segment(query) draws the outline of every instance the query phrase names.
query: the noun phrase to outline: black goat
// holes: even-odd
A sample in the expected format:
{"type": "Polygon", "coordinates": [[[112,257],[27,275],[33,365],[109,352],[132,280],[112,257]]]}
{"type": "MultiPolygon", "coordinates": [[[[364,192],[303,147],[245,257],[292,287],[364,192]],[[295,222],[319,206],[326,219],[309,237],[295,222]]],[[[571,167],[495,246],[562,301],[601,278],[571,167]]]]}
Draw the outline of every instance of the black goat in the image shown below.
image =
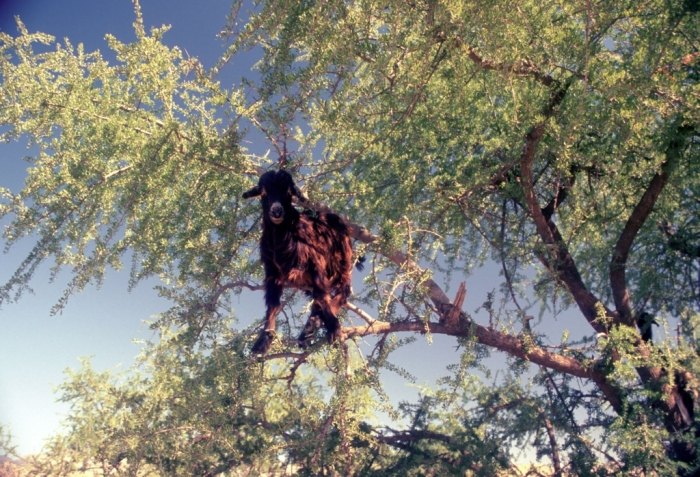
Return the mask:
{"type": "MultiPolygon", "coordinates": [[[[261,260],[265,271],[265,300],[266,306],[265,327],[252,348],[253,354],[265,354],[269,350],[275,331],[275,319],[281,308],[280,300],[284,286],[308,291],[314,301],[309,319],[299,339],[301,347],[309,339],[317,327],[318,319],[322,322],[331,343],[341,337],[341,327],[337,317],[338,310],[347,303],[347,299],[351,292],[352,246],[348,228],[337,214],[321,212],[312,214],[300,213],[292,204],[292,196],[306,200],[288,172],[281,170],[265,172],[260,178],[258,185],[243,194],[243,198],[261,197],[263,212],[262,235],[260,241],[261,260]]],[[[361,259],[357,269],[361,269],[361,259]]]]}

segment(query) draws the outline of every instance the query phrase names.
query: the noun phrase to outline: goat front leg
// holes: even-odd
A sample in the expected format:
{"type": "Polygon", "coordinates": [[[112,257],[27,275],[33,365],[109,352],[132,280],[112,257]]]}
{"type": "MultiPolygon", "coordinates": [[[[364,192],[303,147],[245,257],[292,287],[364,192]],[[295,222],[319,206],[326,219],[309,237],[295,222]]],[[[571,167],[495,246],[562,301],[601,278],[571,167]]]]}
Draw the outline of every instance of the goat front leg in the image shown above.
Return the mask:
{"type": "Polygon", "coordinates": [[[268,352],[273,340],[275,336],[275,323],[276,317],[281,309],[281,304],[280,300],[283,289],[277,279],[272,278],[265,281],[265,285],[266,289],[265,293],[266,311],[264,326],[263,330],[254,344],[251,351],[254,354],[260,354],[264,355],[268,352]]]}

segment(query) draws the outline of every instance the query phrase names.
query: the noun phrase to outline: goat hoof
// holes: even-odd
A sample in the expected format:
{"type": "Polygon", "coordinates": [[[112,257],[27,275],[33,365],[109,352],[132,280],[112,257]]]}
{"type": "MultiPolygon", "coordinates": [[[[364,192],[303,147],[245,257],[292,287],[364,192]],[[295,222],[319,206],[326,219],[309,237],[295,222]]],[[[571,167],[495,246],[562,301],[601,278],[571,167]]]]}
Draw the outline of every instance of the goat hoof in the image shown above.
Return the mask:
{"type": "Polygon", "coordinates": [[[307,322],[307,326],[305,326],[298,338],[298,344],[299,348],[306,350],[314,336],[315,329],[309,327],[307,322]]]}
{"type": "Polygon", "coordinates": [[[275,337],[275,332],[272,330],[264,330],[260,335],[254,344],[251,350],[252,354],[257,355],[264,355],[268,352],[275,337]]]}
{"type": "Polygon", "coordinates": [[[311,315],[307,321],[298,339],[298,344],[299,348],[303,349],[307,349],[311,341],[314,337],[316,329],[320,328],[322,325],[322,321],[319,316],[315,315],[311,315]]]}
{"type": "Polygon", "coordinates": [[[305,328],[304,328],[298,338],[298,347],[301,349],[306,350],[309,345],[314,335],[312,330],[310,331],[305,328]]]}
{"type": "Polygon", "coordinates": [[[331,319],[324,320],[324,326],[326,330],[326,336],[329,343],[331,344],[336,341],[342,340],[342,327],[339,321],[336,317],[332,316],[331,319]]]}

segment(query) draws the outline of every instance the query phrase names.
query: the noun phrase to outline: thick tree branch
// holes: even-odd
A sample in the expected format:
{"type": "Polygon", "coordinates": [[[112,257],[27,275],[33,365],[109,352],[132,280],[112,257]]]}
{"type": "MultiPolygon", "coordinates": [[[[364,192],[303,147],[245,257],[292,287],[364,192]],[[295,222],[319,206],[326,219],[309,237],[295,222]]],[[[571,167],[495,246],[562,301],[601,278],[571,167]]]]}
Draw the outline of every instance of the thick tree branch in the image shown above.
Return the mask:
{"type": "MultiPolygon", "coordinates": [[[[656,173],[628,219],[613,251],[609,267],[611,290],[620,322],[634,327],[635,319],[626,282],[626,264],[634,239],[652,211],[669,178],[670,174],[679,161],[688,136],[694,133],[694,128],[687,126],[680,126],[676,131],[666,150],[666,157],[660,171],[656,173]]],[[[637,368],[640,377],[647,387],[662,392],[662,398],[655,400],[653,405],[663,410],[665,417],[665,427],[672,433],[687,426],[691,421],[678,389],[662,382],[669,371],[662,368],[641,366],[637,368]]],[[[640,337],[635,345],[641,357],[646,358],[651,356],[650,344],[640,337]]]]}
{"type": "MultiPolygon", "coordinates": [[[[590,292],[584,283],[580,274],[552,217],[554,206],[547,206],[543,211],[538,202],[534,188],[534,159],[537,148],[544,134],[546,121],[554,112],[563,99],[566,92],[566,87],[558,91],[553,91],[549,103],[544,110],[545,120],[532,128],[525,138],[525,145],[520,159],[521,171],[521,181],[527,207],[536,227],[538,234],[551,253],[543,252],[539,254],[540,258],[553,275],[563,282],[573,297],[582,313],[594,330],[599,333],[607,333],[607,327],[597,319],[596,304],[600,302],[597,297],[590,292]]],[[[606,314],[613,319],[613,313],[606,309],[606,314]]]]}
{"type": "Polygon", "coordinates": [[[368,325],[344,328],[344,332],[348,338],[389,333],[408,332],[443,334],[468,339],[474,337],[481,344],[498,349],[518,358],[524,359],[544,367],[560,372],[582,378],[590,379],[596,383],[604,394],[616,412],[622,412],[622,405],[616,389],[608,383],[605,376],[595,368],[585,366],[575,358],[549,352],[530,342],[526,342],[519,338],[475,323],[462,313],[460,322],[455,326],[449,326],[443,323],[412,321],[392,322],[376,321],[368,325]]]}
{"type": "Polygon", "coordinates": [[[542,210],[543,215],[547,221],[550,221],[552,216],[557,208],[565,201],[568,196],[569,190],[574,186],[575,180],[575,175],[572,173],[568,179],[568,183],[564,185],[559,185],[557,192],[547,205],[542,210]]]}
{"type": "Polygon", "coordinates": [[[610,272],[610,281],[613,298],[620,320],[629,326],[633,326],[634,320],[629,294],[626,282],[626,264],[632,244],[639,231],[647,219],[667,182],[671,171],[679,161],[683,149],[685,145],[687,136],[694,130],[688,126],[680,126],[676,132],[675,136],[670,142],[666,151],[666,157],[659,172],[655,174],[639,202],[635,207],[618,239],[612,254],[612,258],[609,266],[610,272]]]}
{"type": "MultiPolygon", "coordinates": [[[[450,326],[445,323],[455,308],[447,296],[434,280],[428,279],[422,284],[427,288],[429,297],[440,315],[440,323],[408,322],[391,323],[375,321],[365,326],[345,328],[344,332],[349,337],[396,332],[405,332],[410,331],[423,333],[428,330],[433,333],[466,338],[475,337],[480,344],[492,347],[542,366],[579,377],[591,379],[596,383],[616,412],[622,412],[622,401],[617,391],[601,372],[584,367],[581,362],[573,358],[552,353],[531,344],[525,344],[521,339],[475,323],[464,313],[457,309],[460,319],[450,326]]],[[[421,274],[423,270],[403,253],[396,250],[385,250],[383,255],[398,266],[402,267],[408,271],[421,274]]],[[[378,238],[366,229],[343,218],[350,230],[353,238],[363,243],[368,244],[375,242],[378,238]]],[[[328,206],[312,201],[302,201],[301,205],[320,211],[333,212],[328,206]]]]}

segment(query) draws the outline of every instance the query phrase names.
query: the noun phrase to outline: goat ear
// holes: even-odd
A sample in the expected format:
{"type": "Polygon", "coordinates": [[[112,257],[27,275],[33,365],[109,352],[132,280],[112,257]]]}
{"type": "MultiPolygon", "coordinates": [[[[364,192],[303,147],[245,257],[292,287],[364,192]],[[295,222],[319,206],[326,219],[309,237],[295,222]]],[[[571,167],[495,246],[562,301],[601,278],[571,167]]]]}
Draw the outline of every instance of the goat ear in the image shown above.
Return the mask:
{"type": "Polygon", "coordinates": [[[307,201],[309,199],[307,199],[296,185],[293,185],[291,189],[293,195],[295,195],[299,200],[303,201],[307,201]]]}
{"type": "Polygon", "coordinates": [[[245,199],[257,197],[261,195],[261,188],[257,185],[256,185],[248,191],[244,192],[242,196],[245,199]]]}

